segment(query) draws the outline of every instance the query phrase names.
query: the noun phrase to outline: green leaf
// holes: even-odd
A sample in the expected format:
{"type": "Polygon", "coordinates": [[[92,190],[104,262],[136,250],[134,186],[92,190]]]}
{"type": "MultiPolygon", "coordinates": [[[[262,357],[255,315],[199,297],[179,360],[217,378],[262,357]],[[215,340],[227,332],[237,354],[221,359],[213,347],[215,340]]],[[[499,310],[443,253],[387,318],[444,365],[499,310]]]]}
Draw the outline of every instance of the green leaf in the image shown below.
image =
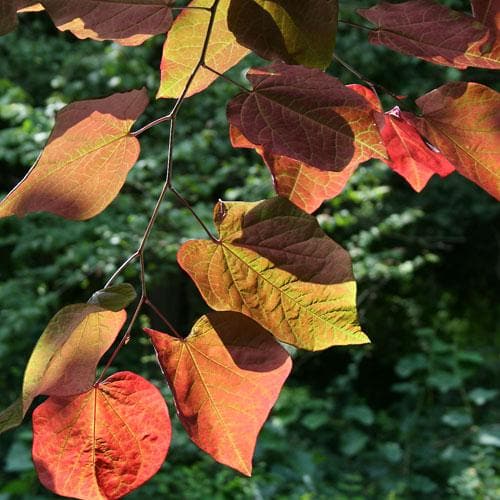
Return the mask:
{"type": "Polygon", "coordinates": [[[133,286],[128,283],[122,283],[105,288],[98,291],[93,294],[88,301],[89,304],[96,305],[108,310],[117,312],[125,308],[136,299],[137,294],[133,286]]]}

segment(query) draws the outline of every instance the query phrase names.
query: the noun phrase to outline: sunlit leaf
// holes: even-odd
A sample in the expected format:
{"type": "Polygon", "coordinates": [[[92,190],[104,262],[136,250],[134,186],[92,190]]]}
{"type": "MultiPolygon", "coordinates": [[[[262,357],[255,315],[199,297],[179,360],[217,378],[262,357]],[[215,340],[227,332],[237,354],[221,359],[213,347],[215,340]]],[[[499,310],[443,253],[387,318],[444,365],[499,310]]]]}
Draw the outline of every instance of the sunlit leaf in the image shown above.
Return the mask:
{"type": "Polygon", "coordinates": [[[264,153],[261,148],[250,143],[232,124],[229,131],[233,147],[253,148],[260,154],[268,167],[273,177],[274,187],[277,194],[288,199],[295,205],[308,213],[314,212],[324,201],[333,197],[340,193],[357,167],[357,163],[353,162],[340,172],[334,172],[321,170],[299,161],[283,156],[264,153]]]}
{"type": "Polygon", "coordinates": [[[195,323],[188,338],[180,339],[146,328],[156,349],[161,366],[172,390],[180,419],[194,443],[218,461],[247,475],[251,475],[253,454],[258,434],[278,396],[285,381],[290,372],[292,363],[288,354],[273,338],[269,333],[252,320],[241,314],[232,312],[217,312],[202,317],[195,323]]]}
{"type": "Polygon", "coordinates": [[[443,177],[449,174],[455,170],[452,164],[438,151],[430,145],[426,144],[413,124],[405,117],[409,114],[400,112],[399,106],[384,114],[384,121],[381,127],[381,135],[384,141],[390,160],[386,163],[395,171],[405,178],[415,191],[420,192],[425,186],[431,177],[436,173],[443,177]]]}
{"type": "Polygon", "coordinates": [[[385,158],[385,151],[373,115],[371,105],[365,98],[345,86],[338,80],[318,70],[282,64],[275,64],[267,68],[251,70],[248,77],[254,88],[253,92],[238,95],[229,103],[227,112],[229,120],[252,144],[262,148],[265,153],[288,157],[319,169],[339,172],[352,163],[359,163],[373,157],[385,158]]]}
{"type": "MultiPolygon", "coordinates": [[[[163,50],[161,65],[161,80],[157,98],[176,98],[181,95],[191,74],[199,63],[210,17],[210,12],[197,9],[185,9],[175,20],[168,34],[163,50]]],[[[237,43],[234,36],[227,26],[227,12],[230,0],[221,0],[218,5],[205,58],[205,64],[219,72],[223,73],[239,62],[250,51],[237,43]]],[[[216,74],[202,67],[197,72],[188,89],[186,96],[190,96],[205,89],[217,78],[216,74]]],[[[195,7],[211,7],[213,0],[193,0],[188,6],[195,7]]]]}
{"type": "Polygon", "coordinates": [[[172,22],[172,15],[170,5],[174,2],[170,0],[42,0],[41,2],[59,30],[64,31],[68,30],[81,39],[90,38],[96,40],[112,40],[123,45],[138,45],[154,35],[167,32],[172,22]]]}
{"type": "Polygon", "coordinates": [[[500,94],[482,84],[462,82],[458,83],[449,83],[424,95],[416,101],[423,114],[423,118],[418,122],[423,135],[442,152],[455,167],[459,173],[477,184],[497,199],[500,199],[500,94]]]}
{"type": "Polygon", "coordinates": [[[46,211],[71,219],[81,220],[90,218],[99,213],[115,198],[122,186],[129,171],[136,162],[140,149],[139,141],[129,133],[134,122],[147,106],[148,100],[146,89],[142,89],[113,95],[102,99],[82,101],[70,104],[58,113],[55,127],[41,156],[26,176],[0,203],[0,217],[14,215],[23,216],[29,212],[46,211]]]}
{"type": "Polygon", "coordinates": [[[331,63],[335,42],[335,37],[337,25],[338,5],[338,0],[310,0],[306,3],[302,0],[231,0],[228,17],[229,27],[236,37],[239,43],[251,49],[265,59],[282,61],[291,64],[299,64],[309,67],[325,68],[331,63]]]}
{"type": "Polygon", "coordinates": [[[356,307],[356,284],[353,278],[350,257],[346,251],[323,233],[315,218],[305,213],[283,198],[273,199],[255,203],[235,202],[219,202],[214,209],[214,220],[220,234],[220,242],[196,240],[186,242],[178,252],[178,262],[191,276],[207,303],[215,310],[240,312],[255,320],[284,342],[309,350],[321,350],[333,345],[361,344],[369,341],[358,325],[356,307]]]}
{"type": "Polygon", "coordinates": [[[488,28],[467,14],[455,11],[432,0],[412,0],[396,4],[384,2],[369,9],[362,9],[357,12],[378,27],[370,35],[370,42],[377,45],[384,45],[395,51],[421,58],[434,63],[464,69],[470,66],[494,69],[500,69],[500,46],[491,44],[491,34],[488,28]]]}
{"type": "Polygon", "coordinates": [[[36,344],[25,370],[21,397],[10,407],[0,413],[0,432],[20,424],[35,397],[40,394],[64,396],[80,393],[89,389],[95,381],[95,370],[99,361],[115,340],[126,318],[126,311],[112,312],[91,304],[78,304],[64,307],[52,318],[36,344]]]}
{"type": "Polygon", "coordinates": [[[137,488],[156,473],[165,459],[171,440],[171,426],[166,404],[157,388],[141,377],[131,372],[119,372],[82,394],[66,397],[51,397],[34,410],[33,417],[33,460],[41,483],[47,488],[57,494],[74,498],[87,499],[120,498],[137,488]]]}

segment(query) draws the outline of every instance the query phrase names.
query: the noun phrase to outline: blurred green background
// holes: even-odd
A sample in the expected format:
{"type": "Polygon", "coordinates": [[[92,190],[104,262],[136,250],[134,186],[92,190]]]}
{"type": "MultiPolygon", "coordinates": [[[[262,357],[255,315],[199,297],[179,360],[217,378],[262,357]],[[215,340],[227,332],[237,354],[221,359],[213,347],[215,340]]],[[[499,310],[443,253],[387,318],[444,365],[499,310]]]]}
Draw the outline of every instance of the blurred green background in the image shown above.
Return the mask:
{"type": "MultiPolygon", "coordinates": [[[[499,371],[500,279],[500,207],[488,194],[455,173],[444,181],[434,177],[422,194],[415,194],[403,179],[380,163],[369,163],[359,169],[342,195],[324,204],[316,213],[324,230],[351,253],[358,282],[360,319],[373,344],[363,347],[330,349],[320,353],[294,352],[294,371],[258,440],[252,479],[245,478],[205,456],[190,442],[174,415],[174,439],[167,460],[159,474],[129,498],[222,499],[368,499],[443,498],[500,499],[499,451],[500,447],[499,371]]],[[[141,135],[142,153],[121,194],[105,212],[87,222],[69,222],[44,213],[0,220],[0,393],[5,407],[18,396],[25,365],[35,342],[52,315],[66,304],[86,301],[136,247],[160,189],[166,154],[168,124],[141,135]]],[[[0,39],[0,194],[5,194],[19,181],[45,144],[58,109],[71,102],[147,85],[153,99],[158,83],[162,36],[135,48],[85,41],[58,32],[43,14],[22,15],[18,31],[0,39]]],[[[174,184],[210,226],[212,205],[217,199],[254,201],[273,195],[271,178],[256,153],[230,148],[224,106],[237,89],[222,80],[184,103],[178,122],[174,159],[174,184]]],[[[181,330],[187,333],[195,318],[208,310],[190,280],[179,269],[174,258],[180,242],[206,236],[188,212],[170,195],[164,204],[146,252],[148,284],[153,300],[181,330]]],[[[464,79],[495,86],[495,74],[480,70],[458,71],[402,56],[367,43],[365,33],[340,25],[337,52],[367,77],[398,93],[416,97],[448,81],[464,79]]],[[[0,500],[54,498],[37,481],[30,457],[31,429],[29,417],[23,426],[0,436],[0,500]]],[[[131,342],[121,352],[113,368],[134,370],[151,380],[171,399],[149,343],[138,327],[161,325],[142,315],[131,342]]],[[[173,103],[154,100],[141,124],[166,113],[173,103]]],[[[353,9],[377,2],[342,2],[342,18],[355,19],[353,9]]],[[[229,74],[242,82],[245,69],[262,61],[249,57],[229,74]]],[[[333,63],[329,71],[347,83],[358,81],[333,63]]],[[[138,285],[137,269],[132,265],[122,277],[138,285]]],[[[466,1],[444,2],[467,10],[466,1]]]]}

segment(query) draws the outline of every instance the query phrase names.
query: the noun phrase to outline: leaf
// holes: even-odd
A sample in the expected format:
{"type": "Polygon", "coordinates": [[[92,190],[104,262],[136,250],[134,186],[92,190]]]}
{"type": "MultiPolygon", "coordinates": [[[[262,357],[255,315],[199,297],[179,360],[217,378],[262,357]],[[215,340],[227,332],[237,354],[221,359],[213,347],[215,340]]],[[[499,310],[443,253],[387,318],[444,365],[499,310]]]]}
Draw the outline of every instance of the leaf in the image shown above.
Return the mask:
{"type": "Polygon", "coordinates": [[[96,40],[111,40],[124,45],[139,45],[152,36],[167,32],[172,23],[171,0],[41,0],[43,5],[56,26],[61,31],[69,30],[77,37],[81,39],[90,38],[96,40]]]}
{"type": "Polygon", "coordinates": [[[95,380],[95,370],[99,361],[115,340],[126,318],[125,311],[114,312],[105,310],[97,306],[88,304],[77,304],[64,307],[52,318],[36,344],[25,370],[21,397],[12,405],[0,414],[0,433],[20,424],[35,397],[41,394],[63,396],[84,392],[90,388],[95,380]]]}
{"type": "Polygon", "coordinates": [[[353,278],[350,259],[346,251],[323,233],[315,218],[303,212],[282,197],[255,203],[235,202],[220,202],[215,206],[214,219],[220,235],[219,243],[202,240],[187,241],[180,249],[177,256],[179,264],[192,278],[209,306],[216,310],[241,312],[259,323],[281,341],[309,350],[321,350],[333,345],[361,344],[369,341],[358,325],[356,313],[356,284],[353,278]]]}
{"type": "Polygon", "coordinates": [[[128,283],[119,284],[107,287],[94,293],[88,301],[89,304],[97,305],[105,309],[113,311],[119,311],[125,308],[136,299],[137,295],[133,286],[128,283]]]}
{"type": "Polygon", "coordinates": [[[125,181],[126,176],[136,161],[139,154],[140,146],[138,140],[129,133],[134,122],[144,110],[148,102],[146,89],[114,94],[107,98],[75,102],[67,106],[57,114],[56,124],[41,156],[25,177],[0,203],[0,217],[14,215],[23,216],[29,212],[47,211],[69,219],[83,220],[90,218],[99,213],[115,198],[125,181]]]}
{"type": "MultiPolygon", "coordinates": [[[[185,9],[175,20],[164,44],[161,65],[161,80],[157,98],[178,98],[182,93],[190,77],[200,60],[210,17],[210,12],[197,9],[185,9]]],[[[237,43],[235,37],[227,27],[227,13],[230,0],[221,0],[218,5],[205,58],[205,64],[222,74],[238,63],[250,51],[237,43]]],[[[200,66],[185,96],[188,97],[205,89],[217,78],[216,74],[200,66]]],[[[188,6],[192,7],[211,7],[213,0],[192,0],[188,6]]]]}
{"type": "Polygon", "coordinates": [[[477,184],[495,198],[500,200],[500,98],[499,93],[483,85],[476,83],[457,82],[444,85],[418,98],[416,102],[424,115],[418,122],[420,132],[433,144],[437,146],[442,153],[456,168],[459,173],[477,184]]]}
{"type": "Polygon", "coordinates": [[[15,29],[17,24],[16,7],[12,0],[0,0],[0,35],[3,35],[15,29]]]}
{"type": "Polygon", "coordinates": [[[473,13],[473,17],[483,24],[498,32],[500,29],[500,0],[471,0],[472,9],[473,13]]]}
{"type": "Polygon", "coordinates": [[[384,115],[384,120],[381,127],[381,135],[386,147],[390,160],[386,163],[396,172],[406,179],[415,191],[420,192],[425,186],[432,175],[436,173],[443,177],[456,170],[453,166],[441,153],[425,143],[417,130],[408,119],[409,113],[402,113],[397,106],[384,115]]]}
{"type": "Polygon", "coordinates": [[[171,426],[166,404],[157,388],[141,377],[131,372],[119,372],[82,394],[66,397],[51,397],[34,410],[33,417],[33,460],[41,483],[52,492],[65,496],[84,499],[97,498],[118,499],[142,485],[156,473],[165,459],[171,440],[171,426]]]}
{"type": "Polygon", "coordinates": [[[278,396],[284,383],[290,372],[292,363],[289,355],[273,338],[270,334],[251,319],[235,312],[218,312],[203,316],[197,321],[186,339],[178,339],[154,330],[146,329],[157,352],[159,362],[173,392],[180,420],[194,443],[218,461],[250,477],[252,468],[252,459],[257,436],[278,396]]]}
{"type": "Polygon", "coordinates": [[[345,86],[338,80],[318,70],[280,64],[275,64],[267,68],[251,70],[248,77],[254,88],[253,92],[238,95],[229,103],[227,111],[228,119],[251,143],[263,148],[265,153],[287,157],[307,164],[318,169],[339,172],[352,163],[359,163],[373,157],[384,158],[385,153],[369,102],[363,97],[345,86]]]}
{"type": "Polygon", "coordinates": [[[302,0],[231,0],[228,16],[229,29],[234,33],[238,42],[252,50],[265,59],[282,61],[291,64],[299,64],[309,67],[316,67],[324,69],[331,63],[334,48],[338,14],[338,0],[310,0],[306,3],[302,0]]]}
{"type": "Polygon", "coordinates": [[[491,34],[488,28],[466,14],[452,10],[431,0],[412,0],[396,4],[383,2],[369,9],[359,9],[358,13],[378,27],[369,36],[370,42],[376,45],[384,45],[393,50],[438,64],[464,69],[470,66],[494,69],[500,69],[500,51],[498,46],[492,47],[490,41],[491,34]]]}
{"type": "Polygon", "coordinates": [[[277,194],[288,199],[295,205],[308,213],[314,212],[324,201],[333,197],[340,193],[357,167],[358,163],[352,163],[340,172],[323,171],[307,164],[284,156],[263,153],[261,148],[250,143],[235,127],[230,125],[230,134],[232,145],[238,147],[255,148],[261,155],[273,176],[274,186],[277,194]]]}

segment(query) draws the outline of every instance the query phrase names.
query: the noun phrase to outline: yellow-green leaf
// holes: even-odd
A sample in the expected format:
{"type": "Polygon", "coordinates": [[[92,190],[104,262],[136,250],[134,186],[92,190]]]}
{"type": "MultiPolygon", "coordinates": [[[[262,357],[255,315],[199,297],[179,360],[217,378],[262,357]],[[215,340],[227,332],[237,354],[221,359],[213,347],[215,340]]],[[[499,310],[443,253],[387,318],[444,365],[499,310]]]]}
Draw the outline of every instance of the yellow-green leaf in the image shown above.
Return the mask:
{"type": "Polygon", "coordinates": [[[219,242],[196,240],[186,242],[178,252],[178,262],[191,276],[209,306],[218,311],[237,311],[249,316],[271,332],[281,341],[309,350],[319,350],[335,345],[360,344],[370,342],[358,324],[356,305],[356,284],[353,277],[350,257],[344,249],[324,234],[315,218],[297,208],[286,199],[274,198],[255,203],[233,202],[219,202],[214,209],[214,220],[220,235],[219,242]]]}
{"type": "Polygon", "coordinates": [[[36,344],[25,370],[21,397],[0,414],[0,432],[20,424],[34,398],[38,395],[66,396],[85,392],[94,384],[96,367],[100,359],[113,343],[125,320],[126,314],[124,310],[113,312],[92,304],[77,304],[64,307],[52,318],[36,344]]]}
{"type": "MultiPolygon", "coordinates": [[[[161,83],[157,94],[157,98],[176,98],[181,95],[192,73],[200,61],[205,38],[207,33],[210,16],[210,12],[198,9],[185,9],[175,20],[164,45],[161,63],[161,83]]],[[[218,5],[205,58],[205,64],[219,72],[223,73],[239,62],[250,50],[238,44],[232,32],[227,27],[227,14],[230,0],[221,0],[218,5]]],[[[205,89],[217,78],[216,74],[200,66],[185,95],[188,97],[205,89]]],[[[192,7],[211,7],[214,0],[194,0],[188,5],[192,7]]]]}

